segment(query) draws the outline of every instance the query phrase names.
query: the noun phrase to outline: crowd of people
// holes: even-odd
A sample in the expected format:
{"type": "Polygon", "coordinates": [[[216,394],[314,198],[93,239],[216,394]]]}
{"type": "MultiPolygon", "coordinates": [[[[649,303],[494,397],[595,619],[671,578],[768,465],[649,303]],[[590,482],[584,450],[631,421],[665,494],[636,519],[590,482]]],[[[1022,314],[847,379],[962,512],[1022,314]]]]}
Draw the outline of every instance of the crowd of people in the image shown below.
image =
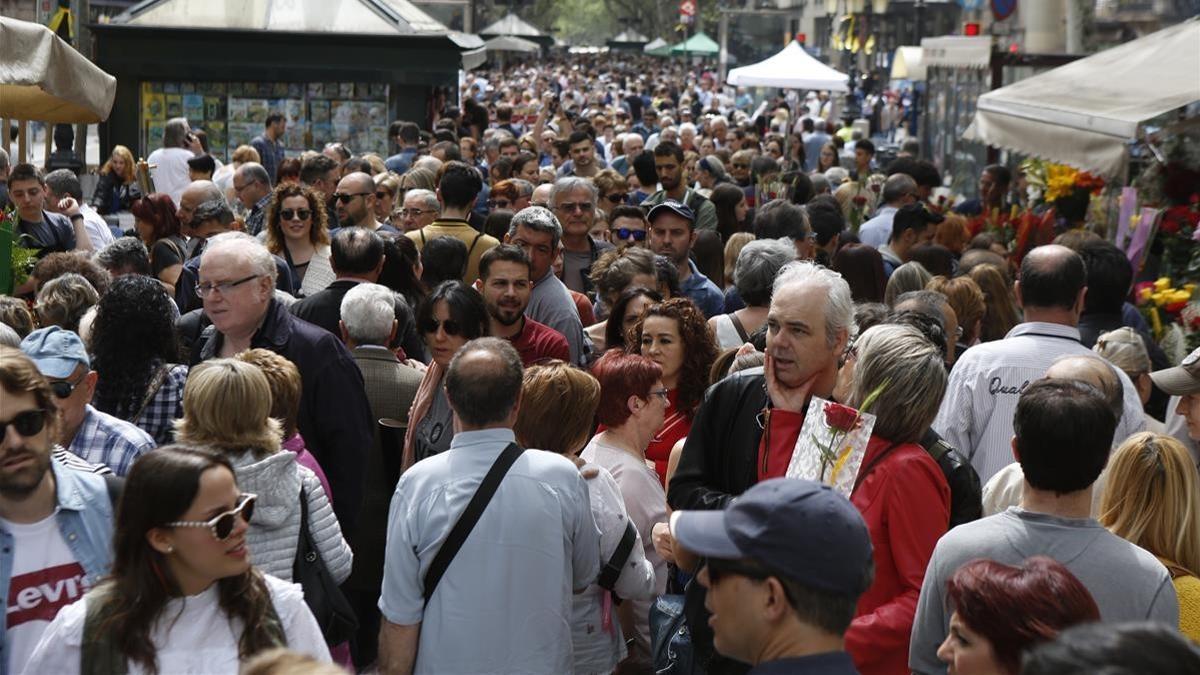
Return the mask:
{"type": "MultiPolygon", "coordinates": [[[[282,145],[288,119],[272,112],[261,135],[220,164],[184,118],[170,121],[150,161],[154,192],[142,195],[128,148],[115,147],[89,200],[74,174],[0,162],[24,244],[39,253],[28,279],[0,302],[0,587],[7,602],[0,673],[147,672],[616,673],[1094,673],[1200,673],[1200,350],[1169,364],[1129,299],[1135,273],[1124,254],[1097,234],[1073,228],[1018,260],[990,237],[964,238],[961,218],[930,201],[942,178],[911,141],[882,161],[891,100],[877,98],[866,134],[823,93],[775,98],[752,112],[750,98],[678,63],[648,74],[639,61],[587,62],[473,74],[431,129],[397,120],[387,149],[332,145],[291,156],[282,145]],[[814,396],[874,414],[865,454],[848,496],[823,483],[787,477],[814,396]],[[102,215],[130,210],[134,231],[113,231],[102,215]]],[[[979,210],[1006,199],[1012,172],[992,165],[981,176],[979,210]]]]}

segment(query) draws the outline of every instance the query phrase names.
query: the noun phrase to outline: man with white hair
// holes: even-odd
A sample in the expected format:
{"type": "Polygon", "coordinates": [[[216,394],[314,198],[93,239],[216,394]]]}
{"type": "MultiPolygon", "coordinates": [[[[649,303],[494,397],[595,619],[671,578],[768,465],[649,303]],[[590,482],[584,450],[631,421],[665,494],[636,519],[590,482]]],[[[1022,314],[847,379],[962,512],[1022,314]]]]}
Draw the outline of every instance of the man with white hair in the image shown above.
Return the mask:
{"type": "Polygon", "coordinates": [[[276,260],[259,240],[242,232],[227,232],[211,237],[201,259],[196,290],[203,302],[204,312],[213,324],[203,331],[193,347],[191,365],[215,357],[230,357],[250,348],[264,348],[282,355],[295,363],[302,376],[302,393],[298,415],[299,430],[311,452],[324,469],[330,484],[334,509],[344,533],[351,537],[361,502],[367,450],[372,441],[374,424],[364,390],[363,379],[346,347],[331,333],[292,316],[275,297],[276,260]]]}
{"type": "Polygon", "coordinates": [[[839,274],[805,260],[786,264],[775,279],[767,319],[765,367],[741,371],[712,386],[697,412],[675,474],[669,485],[668,501],[672,509],[720,509],[752,485],[768,478],[782,476],[788,465],[811,396],[830,397],[836,381],[839,360],[855,330],[852,301],[849,286],[839,274]]]}
{"type": "MultiPolygon", "coordinates": [[[[342,338],[362,374],[372,420],[391,419],[405,422],[423,375],[422,371],[401,362],[389,346],[400,327],[395,313],[394,294],[388,287],[365,281],[351,288],[341,300],[339,325],[342,338]]],[[[386,437],[377,432],[369,450],[361,513],[355,543],[355,563],[352,575],[342,584],[360,622],[352,647],[355,663],[371,663],[376,658],[380,616],[377,605],[382,584],[388,510],[394,486],[399,477],[399,454],[392,455],[386,437]]]]}
{"type": "Polygon", "coordinates": [[[611,166],[615,170],[624,175],[628,175],[633,163],[634,159],[644,151],[645,146],[645,142],[641,134],[630,132],[620,136],[622,143],[622,148],[624,154],[614,159],[611,166]]]}
{"type": "Polygon", "coordinates": [[[417,188],[407,190],[404,194],[403,206],[400,210],[404,232],[412,232],[428,226],[438,218],[441,212],[441,205],[436,194],[430,190],[417,188]]]}

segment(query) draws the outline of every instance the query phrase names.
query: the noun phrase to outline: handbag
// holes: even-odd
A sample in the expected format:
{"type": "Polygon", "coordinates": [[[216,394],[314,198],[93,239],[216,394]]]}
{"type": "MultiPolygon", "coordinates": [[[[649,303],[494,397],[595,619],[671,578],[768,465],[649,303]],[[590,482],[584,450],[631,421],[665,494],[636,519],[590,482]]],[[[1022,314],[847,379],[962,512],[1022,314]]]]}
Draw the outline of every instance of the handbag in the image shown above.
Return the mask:
{"type": "Polygon", "coordinates": [[[302,586],[305,601],[317,622],[328,645],[336,645],[351,639],[358,627],[358,622],[352,607],[329,572],[310,532],[306,491],[302,486],[300,494],[301,516],[300,533],[292,580],[302,586]]]}
{"type": "Polygon", "coordinates": [[[695,614],[697,599],[702,610],[704,588],[693,578],[688,583],[681,593],[670,593],[659,596],[651,606],[649,616],[651,640],[651,655],[656,675],[700,675],[707,672],[708,665],[712,658],[712,635],[707,635],[707,648],[703,647],[704,637],[694,635],[689,620],[689,613],[695,614]],[[695,642],[698,636],[701,645],[695,642]]]}

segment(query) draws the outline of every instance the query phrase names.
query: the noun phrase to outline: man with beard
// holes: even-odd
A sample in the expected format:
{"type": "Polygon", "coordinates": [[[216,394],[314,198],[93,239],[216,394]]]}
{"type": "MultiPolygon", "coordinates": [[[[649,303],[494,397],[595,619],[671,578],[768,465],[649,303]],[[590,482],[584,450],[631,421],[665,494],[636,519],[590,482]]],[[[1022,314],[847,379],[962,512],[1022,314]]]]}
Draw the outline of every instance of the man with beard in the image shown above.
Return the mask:
{"type": "Polygon", "coordinates": [[[375,216],[375,187],[373,178],[366,173],[355,172],[347,175],[338,183],[337,190],[333,195],[339,224],[343,227],[355,226],[378,232],[390,232],[399,235],[399,230],[388,224],[380,223],[375,216]]]}
{"type": "Polygon", "coordinates": [[[559,177],[574,176],[592,178],[600,171],[595,155],[596,150],[594,139],[584,131],[575,131],[568,138],[568,144],[571,163],[565,163],[558,171],[559,177]]]}
{"type": "Polygon", "coordinates": [[[51,438],[58,423],[56,404],[50,386],[32,361],[17,349],[0,346],[0,552],[0,596],[6,600],[6,612],[0,622],[0,631],[3,635],[3,672],[19,673],[58,609],[76,601],[110,569],[114,503],[108,492],[109,479],[63,462],[59,457],[69,454],[52,446],[51,438]]]}
{"type": "Polygon", "coordinates": [[[689,188],[687,171],[684,165],[684,154],[679,145],[665,140],[654,147],[653,154],[658,181],[662,188],[644,200],[641,205],[646,209],[671,199],[684,204],[696,214],[694,221],[696,229],[716,229],[717,223],[715,208],[711,201],[689,188]]]}
{"type": "Polygon", "coordinates": [[[526,316],[525,311],[532,295],[531,260],[520,247],[510,244],[502,244],[485,252],[480,261],[480,278],[475,283],[475,288],[483,295],[490,319],[489,335],[509,340],[518,352],[524,366],[529,366],[548,359],[570,361],[569,345],[565,337],[559,332],[526,316]]]}
{"type": "Polygon", "coordinates": [[[694,224],[695,214],[689,207],[675,200],[668,200],[651,208],[647,216],[650,225],[649,234],[650,247],[657,254],[669,258],[678,270],[680,288],[708,318],[724,313],[724,295],[714,283],[701,273],[689,256],[691,249],[698,236],[694,224]]]}

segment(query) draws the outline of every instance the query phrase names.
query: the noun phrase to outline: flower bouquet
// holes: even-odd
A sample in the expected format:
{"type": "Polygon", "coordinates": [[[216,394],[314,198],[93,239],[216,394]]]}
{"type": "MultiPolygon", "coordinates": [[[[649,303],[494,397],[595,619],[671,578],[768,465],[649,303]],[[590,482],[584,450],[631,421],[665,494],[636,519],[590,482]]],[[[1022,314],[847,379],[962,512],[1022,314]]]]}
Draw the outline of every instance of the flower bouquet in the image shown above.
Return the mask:
{"type": "Polygon", "coordinates": [[[15,289],[27,280],[37,259],[37,250],[21,246],[22,236],[18,231],[18,216],[15,210],[0,211],[0,294],[12,295],[15,289]]]}
{"type": "Polygon", "coordinates": [[[859,410],[814,396],[811,401],[785,476],[813,480],[829,485],[849,499],[877,417],[865,411],[882,390],[882,386],[865,399],[861,410],[859,410]]]}
{"type": "Polygon", "coordinates": [[[760,180],[754,184],[755,207],[759,207],[773,200],[778,199],[790,200],[794,186],[794,181],[790,182],[776,178],[769,180],[760,180]]]}
{"type": "Polygon", "coordinates": [[[1196,288],[1196,284],[1188,283],[1176,288],[1169,277],[1161,277],[1153,282],[1143,282],[1135,285],[1135,291],[1137,307],[1150,325],[1154,339],[1164,350],[1172,363],[1177,363],[1200,342],[1200,307],[1190,304],[1196,288]]]}

